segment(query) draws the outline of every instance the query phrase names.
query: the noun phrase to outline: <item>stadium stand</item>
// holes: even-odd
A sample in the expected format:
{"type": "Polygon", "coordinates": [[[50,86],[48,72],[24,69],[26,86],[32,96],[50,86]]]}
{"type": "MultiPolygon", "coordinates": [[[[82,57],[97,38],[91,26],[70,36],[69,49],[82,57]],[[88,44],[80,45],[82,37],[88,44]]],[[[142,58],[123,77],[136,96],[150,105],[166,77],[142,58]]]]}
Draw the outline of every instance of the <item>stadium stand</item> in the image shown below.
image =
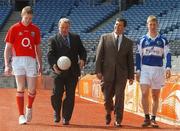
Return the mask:
{"type": "MultiPolygon", "coordinates": [[[[84,43],[85,47],[88,52],[87,64],[82,72],[85,74],[89,73],[93,74],[95,65],[95,53],[99,38],[102,33],[110,32],[113,30],[114,22],[117,16],[123,17],[128,20],[128,25],[125,34],[135,42],[143,35],[146,33],[146,19],[148,15],[156,15],[160,22],[160,32],[166,36],[170,42],[170,47],[172,51],[172,54],[177,56],[180,55],[180,7],[180,0],[147,0],[143,3],[134,5],[124,11],[119,12],[118,0],[113,0],[107,3],[106,0],[38,0],[33,7],[35,12],[35,16],[33,22],[37,24],[40,27],[42,35],[42,43],[41,45],[43,53],[43,70],[44,74],[49,74],[49,69],[46,56],[48,47],[47,46],[47,41],[50,36],[54,35],[57,31],[57,26],[58,20],[62,17],[69,17],[72,21],[72,26],[71,30],[79,34],[84,43]]],[[[0,17],[6,19],[2,22],[4,24],[12,10],[11,5],[4,4],[0,10],[0,17]],[[2,15],[7,14],[4,16],[2,15]]],[[[2,72],[3,63],[3,57],[0,61],[0,72],[2,72]]],[[[0,54],[3,54],[3,50],[0,50],[0,54]]],[[[135,45],[134,47],[134,53],[135,51],[135,45]]],[[[177,57],[172,58],[176,59],[177,57]]]]}
{"type": "MultiPolygon", "coordinates": [[[[48,76],[50,73],[49,66],[47,60],[48,38],[53,35],[58,31],[57,26],[58,20],[62,17],[69,17],[72,21],[72,26],[71,30],[76,33],[80,34],[82,40],[84,44],[87,51],[88,58],[85,66],[81,73],[86,76],[79,79],[78,90],[79,95],[87,97],[88,95],[94,97],[96,100],[102,97],[101,92],[101,88],[99,85],[96,76],[94,75],[85,75],[87,74],[95,74],[95,60],[96,48],[98,44],[100,35],[104,33],[112,32],[115,20],[118,17],[123,17],[127,20],[128,24],[126,29],[125,34],[134,41],[134,54],[136,49],[135,43],[138,39],[147,32],[146,26],[146,22],[147,16],[151,15],[155,15],[158,19],[160,24],[159,30],[161,34],[165,35],[170,43],[170,47],[172,54],[172,70],[173,74],[170,80],[167,80],[167,86],[161,94],[160,105],[160,111],[158,115],[166,116],[164,118],[172,117],[176,119],[172,119],[174,123],[178,116],[174,115],[175,107],[176,105],[179,113],[179,104],[177,104],[179,95],[180,65],[180,0],[141,0],[145,3],[136,4],[123,11],[119,11],[119,0],[36,0],[35,6],[33,6],[35,14],[33,21],[35,23],[40,27],[42,35],[42,42],[41,46],[43,55],[42,57],[43,63],[43,77],[39,77],[40,81],[39,87],[42,86],[48,87],[47,89],[52,86],[52,79],[48,76]],[[85,85],[80,81],[87,76],[96,78],[96,79],[89,79],[85,80],[85,85]],[[165,96],[162,95],[163,93],[167,95],[165,96]]],[[[13,76],[7,77],[2,75],[3,72],[4,62],[3,54],[4,50],[4,36],[2,37],[2,31],[6,24],[13,24],[7,22],[10,15],[15,17],[19,16],[19,12],[13,12],[13,6],[5,0],[0,0],[0,69],[0,87],[16,87],[15,80],[13,76]]],[[[137,81],[134,85],[127,88],[126,97],[130,99],[125,99],[125,105],[129,104],[128,111],[133,110],[132,112],[138,114],[138,111],[143,111],[139,107],[140,100],[141,96],[137,81]]],[[[180,115],[177,122],[179,125],[180,115]]],[[[160,118],[162,121],[163,117],[160,118]]]]}
{"type": "Polygon", "coordinates": [[[68,16],[70,11],[71,10],[75,0],[63,0],[65,1],[57,0],[39,0],[34,6],[35,17],[33,21],[35,23],[40,27],[42,33],[42,37],[43,35],[48,33],[51,32],[54,25],[55,24],[56,24],[60,17],[64,16],[68,16]]]}
{"type": "MultiPolygon", "coordinates": [[[[4,0],[0,0],[0,31],[4,25],[6,22],[6,21],[10,15],[12,11],[12,6],[8,4],[8,2],[4,0]]],[[[3,57],[0,57],[0,73],[4,72],[3,71],[4,64],[4,60],[3,57]]],[[[5,44],[0,43],[0,55],[3,56],[3,55],[4,47],[3,49],[4,45],[5,44]]],[[[0,39],[4,39],[2,38],[0,38],[0,39]]]]}
{"type": "MultiPolygon", "coordinates": [[[[47,54],[47,39],[51,36],[57,32],[57,25],[59,18],[65,16],[71,19],[72,21],[72,31],[80,34],[82,39],[84,43],[88,43],[86,41],[88,38],[89,40],[96,44],[93,46],[96,46],[97,42],[96,43],[93,41],[97,41],[97,36],[95,32],[95,34],[87,33],[92,29],[99,25],[101,23],[105,20],[112,16],[118,11],[118,7],[117,5],[105,4],[99,4],[99,0],[95,2],[94,6],[90,5],[87,1],[80,1],[78,7],[76,1],[72,2],[73,1],[65,1],[58,3],[58,2],[54,0],[49,2],[52,4],[48,4],[48,8],[52,9],[54,5],[59,5],[59,9],[63,11],[67,13],[58,13],[62,11],[57,12],[58,14],[54,13],[54,11],[47,11],[47,14],[44,12],[49,9],[43,9],[42,14],[44,14],[44,18],[40,13],[34,20],[35,23],[40,26],[42,33],[43,38],[42,45],[43,54],[47,54]],[[47,24],[49,25],[44,27],[45,23],[44,24],[40,25],[42,20],[42,24],[44,20],[43,18],[48,19],[47,24]],[[68,6],[63,6],[66,5],[68,6]]],[[[87,67],[85,67],[85,71],[87,69],[86,73],[88,73],[93,72],[94,68],[94,62],[90,62],[92,63],[88,63],[87,67]]],[[[43,69],[45,74],[48,74],[49,72],[46,56],[43,56],[43,63],[45,63],[44,67],[43,69]]],[[[38,1],[35,7],[34,6],[35,12],[38,11],[38,13],[42,10],[42,6],[37,6],[43,4],[44,1],[38,1]]],[[[95,59],[95,49],[87,56],[91,56],[87,59],[95,59]]],[[[48,3],[48,0],[45,1],[48,3]]]]}
{"type": "Polygon", "coordinates": [[[5,22],[11,13],[12,11],[12,6],[7,3],[4,1],[0,0],[0,30],[2,28],[5,23],[5,22]]]}

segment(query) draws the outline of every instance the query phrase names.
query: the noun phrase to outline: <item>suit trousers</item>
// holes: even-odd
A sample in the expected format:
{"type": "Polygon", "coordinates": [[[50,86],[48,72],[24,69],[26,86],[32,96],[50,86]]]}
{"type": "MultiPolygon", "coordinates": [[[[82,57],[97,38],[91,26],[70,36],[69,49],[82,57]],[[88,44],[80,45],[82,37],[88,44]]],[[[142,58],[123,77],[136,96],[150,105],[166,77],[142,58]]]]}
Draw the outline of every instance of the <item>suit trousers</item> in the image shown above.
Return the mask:
{"type": "Polygon", "coordinates": [[[53,92],[51,98],[51,103],[53,108],[56,113],[60,114],[61,112],[61,104],[62,106],[62,117],[67,121],[69,121],[71,118],[74,107],[75,95],[75,91],[78,80],[78,76],[69,75],[65,75],[62,74],[58,75],[54,78],[54,85],[53,92]],[[63,96],[65,92],[65,97],[63,100],[63,96]]]}
{"type": "Polygon", "coordinates": [[[104,103],[105,109],[107,114],[110,114],[114,109],[114,112],[116,120],[117,121],[121,123],[123,118],[124,104],[124,95],[127,79],[126,79],[121,76],[119,76],[116,72],[115,78],[112,82],[108,81],[103,81],[102,88],[102,89],[104,96],[104,103]],[[114,103],[113,98],[115,95],[115,101],[114,103]]]}

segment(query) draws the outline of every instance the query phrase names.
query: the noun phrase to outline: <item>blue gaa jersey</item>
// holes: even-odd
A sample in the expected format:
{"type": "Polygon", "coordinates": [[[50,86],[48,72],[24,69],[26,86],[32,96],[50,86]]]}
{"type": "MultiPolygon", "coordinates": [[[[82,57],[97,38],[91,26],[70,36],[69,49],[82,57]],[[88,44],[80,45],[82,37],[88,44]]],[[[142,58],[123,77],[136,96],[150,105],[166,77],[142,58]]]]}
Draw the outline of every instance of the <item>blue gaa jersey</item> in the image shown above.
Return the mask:
{"type": "Polygon", "coordinates": [[[150,38],[148,34],[146,34],[139,40],[137,44],[136,57],[136,70],[139,71],[141,70],[141,65],[155,66],[162,67],[163,65],[163,58],[165,58],[166,62],[166,68],[171,68],[171,55],[168,42],[166,38],[164,36],[160,35],[159,35],[155,38],[150,38]]]}

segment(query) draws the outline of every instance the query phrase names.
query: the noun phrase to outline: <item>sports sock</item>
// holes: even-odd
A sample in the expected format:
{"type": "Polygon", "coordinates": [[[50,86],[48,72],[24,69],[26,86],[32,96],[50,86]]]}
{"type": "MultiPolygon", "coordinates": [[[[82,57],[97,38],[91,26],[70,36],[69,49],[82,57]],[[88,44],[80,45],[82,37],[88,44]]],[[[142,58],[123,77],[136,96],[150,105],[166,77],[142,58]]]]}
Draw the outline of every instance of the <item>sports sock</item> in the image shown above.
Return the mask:
{"type": "Polygon", "coordinates": [[[24,92],[17,92],[16,95],[16,99],[19,112],[19,115],[24,115],[24,92]]]}
{"type": "Polygon", "coordinates": [[[150,119],[150,115],[149,114],[145,114],[145,119],[150,119]]]}
{"type": "Polygon", "coordinates": [[[36,92],[32,94],[33,93],[28,92],[28,106],[26,107],[31,108],[32,108],[32,105],[34,101],[36,94],[36,92]]]}
{"type": "Polygon", "coordinates": [[[154,120],[155,122],[156,116],[151,116],[151,120],[154,120]]]}

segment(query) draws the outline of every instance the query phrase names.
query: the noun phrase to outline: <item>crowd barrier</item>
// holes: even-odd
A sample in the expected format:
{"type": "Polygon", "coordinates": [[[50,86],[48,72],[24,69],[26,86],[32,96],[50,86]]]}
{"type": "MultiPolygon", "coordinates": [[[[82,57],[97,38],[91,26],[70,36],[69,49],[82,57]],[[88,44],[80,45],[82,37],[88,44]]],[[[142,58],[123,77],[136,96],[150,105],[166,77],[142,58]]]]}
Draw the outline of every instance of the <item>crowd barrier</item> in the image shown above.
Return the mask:
{"type": "MultiPolygon", "coordinates": [[[[169,124],[176,125],[180,125],[180,75],[175,75],[169,80],[167,80],[165,86],[162,88],[160,96],[160,100],[158,112],[158,120],[169,124]]],[[[80,79],[80,80],[78,84],[77,93],[78,91],[79,96],[83,97],[99,102],[103,102],[103,95],[101,89],[100,82],[96,77],[95,75],[87,75],[80,79]]],[[[125,110],[139,115],[143,115],[143,111],[141,103],[141,91],[138,82],[134,82],[133,85],[127,85],[125,92],[125,110]]]]}
{"type": "MultiPolygon", "coordinates": [[[[170,78],[172,79],[167,80],[165,86],[162,88],[160,96],[160,101],[158,111],[158,119],[156,120],[163,122],[173,125],[180,125],[180,75],[174,75],[170,78]]],[[[101,89],[100,82],[96,77],[95,75],[89,75],[89,74],[79,79],[76,90],[76,94],[86,99],[100,103],[103,103],[103,95],[101,89]]],[[[134,82],[133,85],[128,85],[128,82],[125,92],[125,110],[135,114],[142,115],[143,115],[143,111],[141,103],[141,91],[138,82],[134,82]]],[[[38,81],[37,88],[52,89],[53,85],[53,82],[51,77],[47,76],[40,76],[42,77],[38,77],[38,81]]]]}

